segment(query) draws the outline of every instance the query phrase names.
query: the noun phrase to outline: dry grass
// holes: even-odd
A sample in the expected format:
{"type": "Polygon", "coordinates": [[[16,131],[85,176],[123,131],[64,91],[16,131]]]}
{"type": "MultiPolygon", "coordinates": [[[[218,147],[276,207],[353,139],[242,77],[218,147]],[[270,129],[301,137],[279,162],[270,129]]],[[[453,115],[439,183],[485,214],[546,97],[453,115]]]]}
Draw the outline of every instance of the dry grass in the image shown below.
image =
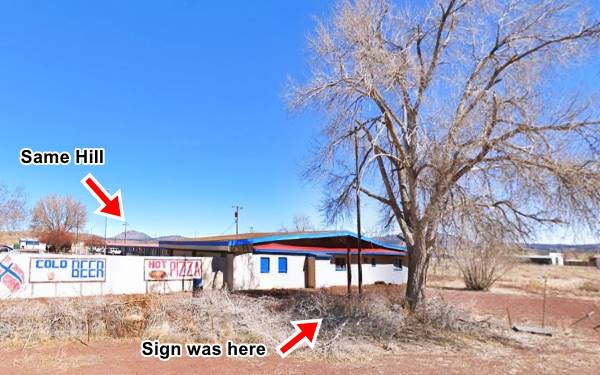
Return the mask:
{"type": "Polygon", "coordinates": [[[465,339],[479,339],[483,337],[493,340],[500,337],[497,329],[486,322],[482,324],[473,319],[470,314],[449,305],[442,298],[431,298],[422,303],[416,312],[411,313],[403,308],[403,298],[398,294],[381,293],[381,289],[374,293],[368,293],[361,297],[355,295],[350,297],[338,294],[333,295],[323,291],[313,294],[306,294],[294,301],[291,314],[294,319],[307,319],[319,316],[324,318],[319,336],[319,344],[315,351],[323,357],[343,359],[350,357],[358,360],[357,355],[369,356],[376,350],[394,350],[404,344],[425,344],[444,345],[451,342],[459,347],[465,339]]]}
{"type": "Polygon", "coordinates": [[[196,298],[181,294],[167,295],[142,295],[128,296],[67,298],[9,301],[0,302],[0,340],[28,343],[68,338],[77,338],[83,341],[97,337],[126,338],[130,337],[182,341],[190,340],[201,341],[218,341],[226,339],[249,341],[260,341],[271,344],[284,337],[284,327],[278,316],[269,313],[269,305],[276,301],[268,298],[255,298],[218,291],[209,291],[196,298]]]}
{"type": "MultiPolygon", "coordinates": [[[[544,280],[546,280],[548,295],[570,297],[600,297],[600,271],[594,267],[554,266],[527,264],[517,264],[502,276],[491,288],[491,292],[510,294],[542,294],[544,289],[544,280]]],[[[465,287],[458,269],[451,262],[443,261],[434,265],[428,280],[428,285],[434,287],[461,289],[465,287]]]]}
{"type": "Polygon", "coordinates": [[[351,297],[323,291],[316,293],[288,293],[278,296],[253,296],[242,293],[229,293],[222,291],[205,291],[196,299],[187,294],[68,298],[61,299],[6,301],[0,304],[0,340],[6,344],[19,347],[33,346],[37,343],[74,338],[82,342],[98,338],[133,338],[156,339],[166,342],[224,342],[229,339],[238,342],[261,342],[273,348],[294,331],[288,321],[320,317],[324,318],[316,354],[326,358],[357,359],[372,352],[390,350],[406,342],[424,342],[437,343],[460,339],[467,336],[491,336],[485,327],[471,319],[467,313],[454,309],[440,299],[430,299],[415,313],[408,313],[402,307],[402,299],[396,294],[368,294],[362,297],[351,297]]]}
{"type": "Polygon", "coordinates": [[[0,231],[0,244],[8,245],[12,247],[14,244],[18,242],[20,238],[27,238],[31,236],[31,232],[6,232],[0,231]]]}
{"type": "Polygon", "coordinates": [[[581,291],[592,294],[600,294],[600,282],[596,281],[585,281],[577,288],[581,291]]]}

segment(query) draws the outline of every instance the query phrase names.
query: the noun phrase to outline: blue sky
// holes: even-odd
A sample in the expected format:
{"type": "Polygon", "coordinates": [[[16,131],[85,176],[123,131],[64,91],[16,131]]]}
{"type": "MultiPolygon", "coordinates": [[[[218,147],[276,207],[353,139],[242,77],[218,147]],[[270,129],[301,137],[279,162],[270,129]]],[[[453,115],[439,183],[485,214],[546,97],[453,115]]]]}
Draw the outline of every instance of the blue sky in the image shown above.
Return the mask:
{"type": "MultiPolygon", "coordinates": [[[[314,25],[314,16],[328,12],[326,1],[297,1],[293,6],[283,2],[240,2],[236,3],[183,1],[157,2],[61,2],[60,8],[49,2],[5,2],[0,7],[0,49],[4,52],[0,64],[0,125],[3,140],[0,151],[1,181],[10,186],[24,185],[31,206],[40,197],[52,192],[74,195],[88,206],[93,232],[103,232],[104,219],[92,217],[97,204],[78,181],[91,171],[107,189],[122,189],[127,219],[132,228],[159,235],[174,233],[188,235],[222,233],[233,221],[231,204],[243,204],[241,230],[277,230],[282,224],[289,225],[293,214],[300,213],[311,215],[318,224],[319,187],[302,183],[300,178],[302,161],[307,156],[309,142],[319,131],[313,118],[290,116],[282,99],[287,75],[303,75],[306,60],[305,35],[314,25]],[[69,166],[65,167],[20,166],[17,153],[22,146],[37,150],[71,150],[75,147],[106,147],[107,161],[104,167],[69,166]]],[[[122,230],[119,221],[109,223],[109,234],[122,230]]]]}
{"type": "MultiPolygon", "coordinates": [[[[0,152],[0,181],[11,187],[24,186],[30,206],[49,193],[70,194],[87,204],[90,220],[88,229],[102,234],[105,220],[92,214],[98,204],[80,184],[80,179],[90,171],[109,190],[121,189],[129,228],[155,235],[180,234],[189,236],[232,232],[233,204],[243,204],[241,230],[271,231],[290,224],[294,214],[307,214],[318,225],[321,187],[301,182],[302,164],[309,155],[311,141],[319,132],[318,119],[310,115],[290,116],[282,99],[287,76],[301,77],[307,73],[306,36],[314,27],[314,17],[328,14],[331,3],[319,0],[305,0],[292,2],[275,1],[245,2],[155,1],[49,2],[1,2],[0,9],[0,126],[2,137],[0,152]],[[71,166],[62,167],[22,166],[17,159],[21,147],[72,152],[74,147],[105,147],[107,164],[101,167],[71,166]]],[[[366,207],[365,230],[377,227],[373,209],[366,207]]],[[[109,236],[123,230],[120,221],[109,220],[109,236]]]]}

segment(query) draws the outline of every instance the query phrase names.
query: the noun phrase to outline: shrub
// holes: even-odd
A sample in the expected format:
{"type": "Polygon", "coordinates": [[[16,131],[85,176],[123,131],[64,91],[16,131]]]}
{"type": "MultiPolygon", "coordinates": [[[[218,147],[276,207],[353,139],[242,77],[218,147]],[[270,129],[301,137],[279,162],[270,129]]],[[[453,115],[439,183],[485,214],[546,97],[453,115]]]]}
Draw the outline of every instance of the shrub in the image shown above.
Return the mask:
{"type": "Polygon", "coordinates": [[[357,358],[358,354],[368,355],[375,350],[388,349],[400,343],[425,341],[438,342],[451,339],[453,334],[460,332],[481,333],[481,327],[469,319],[467,314],[453,308],[440,299],[426,299],[413,314],[402,308],[402,301],[397,296],[377,293],[348,297],[323,291],[316,293],[288,293],[279,298],[262,296],[257,297],[217,290],[200,293],[199,298],[192,298],[187,294],[112,296],[9,301],[0,302],[0,340],[6,343],[13,341],[29,343],[59,339],[75,338],[81,340],[103,337],[157,339],[162,341],[179,342],[260,342],[274,348],[294,331],[289,320],[323,318],[316,354],[332,358],[357,358]]]}

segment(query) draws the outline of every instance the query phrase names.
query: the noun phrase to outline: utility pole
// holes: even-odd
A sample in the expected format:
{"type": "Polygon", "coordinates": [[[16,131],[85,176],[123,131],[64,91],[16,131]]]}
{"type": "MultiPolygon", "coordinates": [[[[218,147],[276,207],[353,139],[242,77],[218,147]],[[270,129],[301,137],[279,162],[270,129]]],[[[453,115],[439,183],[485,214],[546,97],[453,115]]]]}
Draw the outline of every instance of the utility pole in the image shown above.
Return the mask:
{"type": "Polygon", "coordinates": [[[362,295],[362,254],[361,243],[362,239],[361,232],[360,200],[360,176],[359,172],[358,151],[358,127],[355,127],[354,136],[355,165],[355,170],[356,178],[355,182],[356,204],[357,226],[357,238],[358,274],[358,291],[359,295],[362,295]]]}
{"type": "Polygon", "coordinates": [[[108,254],[107,253],[107,217],[105,217],[105,221],[104,242],[104,255],[108,254]]]}
{"type": "Polygon", "coordinates": [[[76,237],[75,241],[76,253],[78,253],[78,242],[79,224],[79,217],[76,213],[76,237]]]}
{"type": "Polygon", "coordinates": [[[125,221],[123,224],[123,225],[125,228],[125,246],[127,246],[127,224],[129,224],[129,223],[125,221]]]}
{"type": "MultiPolygon", "coordinates": [[[[104,243],[104,255],[107,255],[107,221],[108,217],[106,216],[105,215],[105,220],[104,243]]],[[[110,190],[107,189],[107,193],[110,193],[110,190]]]]}
{"type": "Polygon", "coordinates": [[[236,232],[236,237],[239,233],[239,213],[242,208],[243,210],[243,207],[239,205],[235,205],[231,207],[235,209],[234,218],[235,216],[236,232]]]}

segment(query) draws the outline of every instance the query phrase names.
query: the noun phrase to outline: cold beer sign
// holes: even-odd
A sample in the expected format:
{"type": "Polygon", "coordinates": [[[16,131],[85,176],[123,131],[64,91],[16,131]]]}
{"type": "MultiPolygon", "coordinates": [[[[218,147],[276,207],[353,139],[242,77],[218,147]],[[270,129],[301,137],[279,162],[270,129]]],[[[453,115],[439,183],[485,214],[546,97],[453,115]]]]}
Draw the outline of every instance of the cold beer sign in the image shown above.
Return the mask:
{"type": "Polygon", "coordinates": [[[176,258],[171,257],[167,258],[146,258],[144,266],[144,281],[158,281],[181,280],[201,278],[202,276],[202,264],[200,259],[196,258],[176,258]]]}
{"type": "Polygon", "coordinates": [[[106,275],[106,258],[66,257],[32,257],[30,260],[30,273],[29,278],[31,283],[73,282],[101,282],[105,281],[106,275]]]}

